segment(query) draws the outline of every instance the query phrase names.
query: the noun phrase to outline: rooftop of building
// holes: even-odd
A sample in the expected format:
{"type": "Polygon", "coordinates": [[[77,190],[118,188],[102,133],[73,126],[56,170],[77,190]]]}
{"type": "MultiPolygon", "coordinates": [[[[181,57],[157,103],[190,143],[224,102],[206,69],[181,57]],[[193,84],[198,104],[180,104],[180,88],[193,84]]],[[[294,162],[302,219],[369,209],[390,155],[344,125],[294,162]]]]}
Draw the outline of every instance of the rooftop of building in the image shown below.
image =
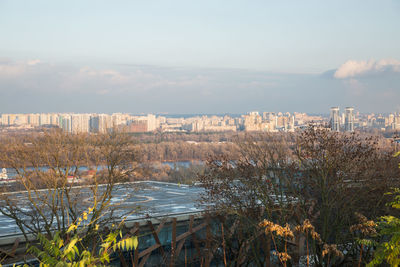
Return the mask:
{"type": "MultiPolygon", "coordinates": [[[[112,200],[110,204],[115,207],[114,215],[118,218],[126,218],[127,221],[134,220],[136,221],[147,218],[180,215],[190,213],[200,212],[204,210],[204,206],[202,207],[198,201],[203,190],[201,187],[184,185],[172,183],[153,181],[142,181],[138,182],[119,184],[115,186],[112,200]]],[[[14,220],[0,213],[0,237],[5,236],[19,234],[20,231],[14,220]]],[[[84,210],[90,206],[92,195],[88,187],[75,187],[74,190],[80,202],[80,207],[84,210]]],[[[29,203],[24,192],[15,192],[14,194],[18,200],[24,211],[29,212],[29,203]]]]}

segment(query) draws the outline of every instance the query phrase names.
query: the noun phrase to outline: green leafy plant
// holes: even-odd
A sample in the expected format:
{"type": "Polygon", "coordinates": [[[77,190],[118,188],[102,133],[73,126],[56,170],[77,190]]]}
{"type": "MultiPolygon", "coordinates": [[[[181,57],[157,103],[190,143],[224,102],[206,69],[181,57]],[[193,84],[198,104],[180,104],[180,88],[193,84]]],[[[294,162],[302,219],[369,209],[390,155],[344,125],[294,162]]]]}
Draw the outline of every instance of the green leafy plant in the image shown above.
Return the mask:
{"type": "MultiPolygon", "coordinates": [[[[394,216],[388,215],[390,216],[382,216],[380,222],[378,222],[379,230],[379,236],[381,236],[383,241],[379,243],[376,250],[374,255],[374,259],[367,266],[376,266],[384,262],[388,263],[392,266],[400,266],[400,219],[394,216]]],[[[394,200],[387,204],[395,209],[400,210],[400,188],[394,188],[392,192],[387,193],[387,195],[394,195],[394,200]]],[[[396,157],[400,156],[400,151],[393,156],[396,157]]]]}
{"type": "Polygon", "coordinates": [[[89,221],[87,225],[88,219],[94,208],[89,208],[88,212],[84,212],[78,220],[70,225],[67,231],[67,238],[63,239],[58,231],[50,240],[44,235],[39,233],[37,236],[40,246],[30,246],[27,251],[37,257],[40,262],[40,266],[105,266],[110,262],[110,258],[113,253],[119,251],[127,251],[138,248],[138,240],[137,236],[124,237],[120,229],[123,221],[116,227],[112,225],[115,230],[111,231],[103,237],[99,230],[99,226],[96,224],[93,229],[98,232],[99,244],[89,249],[87,245],[83,243],[82,233],[86,227],[90,227],[93,221],[89,221]],[[72,235],[69,239],[69,235],[72,235]]]}
{"type": "MultiPolygon", "coordinates": [[[[379,228],[378,233],[383,241],[379,243],[376,250],[374,255],[374,259],[370,262],[368,266],[376,266],[385,262],[393,266],[400,266],[400,219],[394,216],[388,215],[390,216],[382,216],[381,221],[377,223],[379,228]]],[[[394,195],[394,201],[387,204],[396,209],[400,209],[400,188],[396,188],[391,192],[386,194],[394,195]]]]}

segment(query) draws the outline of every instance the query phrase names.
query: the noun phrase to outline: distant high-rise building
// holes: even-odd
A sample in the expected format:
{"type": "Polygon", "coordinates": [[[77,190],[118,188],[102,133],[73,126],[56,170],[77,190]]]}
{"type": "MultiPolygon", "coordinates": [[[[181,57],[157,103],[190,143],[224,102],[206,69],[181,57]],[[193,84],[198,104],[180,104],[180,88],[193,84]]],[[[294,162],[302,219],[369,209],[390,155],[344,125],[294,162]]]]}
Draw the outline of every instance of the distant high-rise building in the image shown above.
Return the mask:
{"type": "Polygon", "coordinates": [[[330,119],[331,129],[334,131],[339,132],[340,130],[340,122],[339,107],[332,107],[331,110],[330,119]]]}
{"type": "Polygon", "coordinates": [[[16,118],[14,123],[17,125],[24,125],[28,124],[28,116],[25,114],[16,114],[16,118]]]}
{"type": "Polygon", "coordinates": [[[8,114],[2,114],[1,117],[1,124],[4,125],[8,126],[9,124],[9,118],[8,114]]]}
{"type": "Polygon", "coordinates": [[[49,124],[54,125],[58,125],[59,118],[57,117],[60,115],[56,114],[50,114],[49,119],[49,124]]]}
{"type": "Polygon", "coordinates": [[[6,125],[9,126],[14,125],[17,118],[18,114],[2,114],[2,125],[6,125]]]}
{"type": "Polygon", "coordinates": [[[156,116],[152,114],[148,114],[147,117],[147,131],[153,131],[157,129],[157,123],[156,116]]]}
{"type": "Polygon", "coordinates": [[[90,119],[90,130],[91,132],[100,133],[105,133],[114,126],[112,121],[112,117],[110,115],[106,114],[94,114],[90,119]]]}
{"type": "Polygon", "coordinates": [[[40,114],[29,114],[28,117],[28,123],[33,126],[39,126],[40,124],[40,114]]]}
{"type": "Polygon", "coordinates": [[[345,112],[345,131],[352,132],[354,131],[354,113],[353,115],[354,108],[350,107],[346,107],[345,112]]]}
{"type": "Polygon", "coordinates": [[[90,114],[72,114],[71,117],[71,129],[72,133],[76,134],[77,133],[87,133],[89,132],[90,114]]]}
{"type": "Polygon", "coordinates": [[[398,113],[397,112],[394,116],[394,121],[392,125],[392,129],[398,130],[399,128],[400,130],[400,114],[398,113]]]}
{"type": "Polygon", "coordinates": [[[50,124],[50,114],[44,113],[43,113],[39,115],[39,125],[46,125],[50,124]]]}
{"type": "Polygon", "coordinates": [[[123,120],[123,114],[121,113],[113,113],[111,116],[112,124],[107,127],[110,128],[118,126],[122,124],[123,124],[127,123],[123,120]]]}
{"type": "Polygon", "coordinates": [[[66,132],[70,133],[72,132],[71,123],[71,115],[69,114],[63,114],[59,116],[59,126],[66,132]]]}
{"type": "Polygon", "coordinates": [[[287,131],[293,132],[295,128],[294,129],[295,121],[295,117],[291,115],[289,115],[288,118],[287,131]]]}

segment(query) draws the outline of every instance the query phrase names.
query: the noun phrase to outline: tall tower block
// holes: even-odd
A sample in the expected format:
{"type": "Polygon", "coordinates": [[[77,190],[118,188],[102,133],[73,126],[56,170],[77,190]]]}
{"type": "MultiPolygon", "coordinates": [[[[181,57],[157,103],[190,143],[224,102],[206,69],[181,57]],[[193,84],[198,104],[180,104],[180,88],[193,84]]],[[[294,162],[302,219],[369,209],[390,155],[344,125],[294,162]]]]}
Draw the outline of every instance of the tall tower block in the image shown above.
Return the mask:
{"type": "Polygon", "coordinates": [[[352,107],[346,107],[345,110],[345,131],[352,132],[354,131],[354,108],[352,107]]]}
{"type": "Polygon", "coordinates": [[[331,110],[330,119],[330,123],[332,131],[340,132],[340,120],[339,111],[339,107],[332,107],[331,110]]]}

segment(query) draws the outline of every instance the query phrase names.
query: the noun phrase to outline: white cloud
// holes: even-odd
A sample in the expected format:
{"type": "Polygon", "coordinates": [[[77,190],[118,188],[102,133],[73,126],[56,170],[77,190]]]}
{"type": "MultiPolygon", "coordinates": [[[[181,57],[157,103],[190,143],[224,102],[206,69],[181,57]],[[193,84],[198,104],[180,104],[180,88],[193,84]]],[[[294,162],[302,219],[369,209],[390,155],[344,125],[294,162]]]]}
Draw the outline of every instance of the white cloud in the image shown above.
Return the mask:
{"type": "Polygon", "coordinates": [[[81,66],[81,67],[59,64],[51,64],[36,59],[24,61],[0,61],[0,90],[6,90],[11,86],[14,88],[22,88],[28,91],[53,92],[93,92],[99,94],[104,94],[112,92],[122,93],[123,92],[141,92],[155,89],[166,90],[182,90],[188,87],[197,87],[207,82],[207,77],[194,74],[186,75],[169,69],[161,70],[159,68],[143,67],[139,66],[118,69],[97,67],[81,66]]]}
{"type": "Polygon", "coordinates": [[[346,62],[337,69],[334,75],[335,78],[340,79],[352,78],[364,75],[372,74],[376,74],[384,72],[400,72],[400,61],[393,59],[382,59],[384,60],[374,61],[376,60],[362,61],[350,60],[346,62]]]}
{"type": "Polygon", "coordinates": [[[161,111],[189,113],[194,112],[241,112],[254,109],[265,110],[278,110],[320,112],[326,112],[326,107],[334,102],[343,106],[345,101],[365,111],[377,110],[383,112],[387,112],[397,105],[400,97],[400,75],[378,75],[373,79],[364,80],[360,76],[383,72],[400,73],[400,62],[395,60],[365,61],[348,61],[336,71],[335,77],[342,80],[321,79],[319,75],[290,74],[228,69],[182,68],[165,67],[144,65],[98,64],[87,65],[41,62],[39,60],[15,61],[0,58],[0,102],[3,112],[35,112],[39,110],[62,111],[71,111],[110,112],[125,110],[129,112],[154,112],[161,111]]]}
{"type": "Polygon", "coordinates": [[[23,64],[10,63],[6,62],[8,63],[0,63],[0,77],[14,77],[19,75],[26,71],[26,65],[25,63],[23,64]]]}
{"type": "Polygon", "coordinates": [[[32,60],[22,61],[17,62],[7,61],[1,62],[0,60],[0,77],[13,77],[21,75],[25,73],[30,69],[28,68],[35,68],[41,61],[37,59],[32,60]]]}
{"type": "Polygon", "coordinates": [[[31,60],[27,61],[27,65],[32,66],[36,65],[40,63],[41,63],[41,61],[37,59],[33,59],[35,60],[31,60]]]}

